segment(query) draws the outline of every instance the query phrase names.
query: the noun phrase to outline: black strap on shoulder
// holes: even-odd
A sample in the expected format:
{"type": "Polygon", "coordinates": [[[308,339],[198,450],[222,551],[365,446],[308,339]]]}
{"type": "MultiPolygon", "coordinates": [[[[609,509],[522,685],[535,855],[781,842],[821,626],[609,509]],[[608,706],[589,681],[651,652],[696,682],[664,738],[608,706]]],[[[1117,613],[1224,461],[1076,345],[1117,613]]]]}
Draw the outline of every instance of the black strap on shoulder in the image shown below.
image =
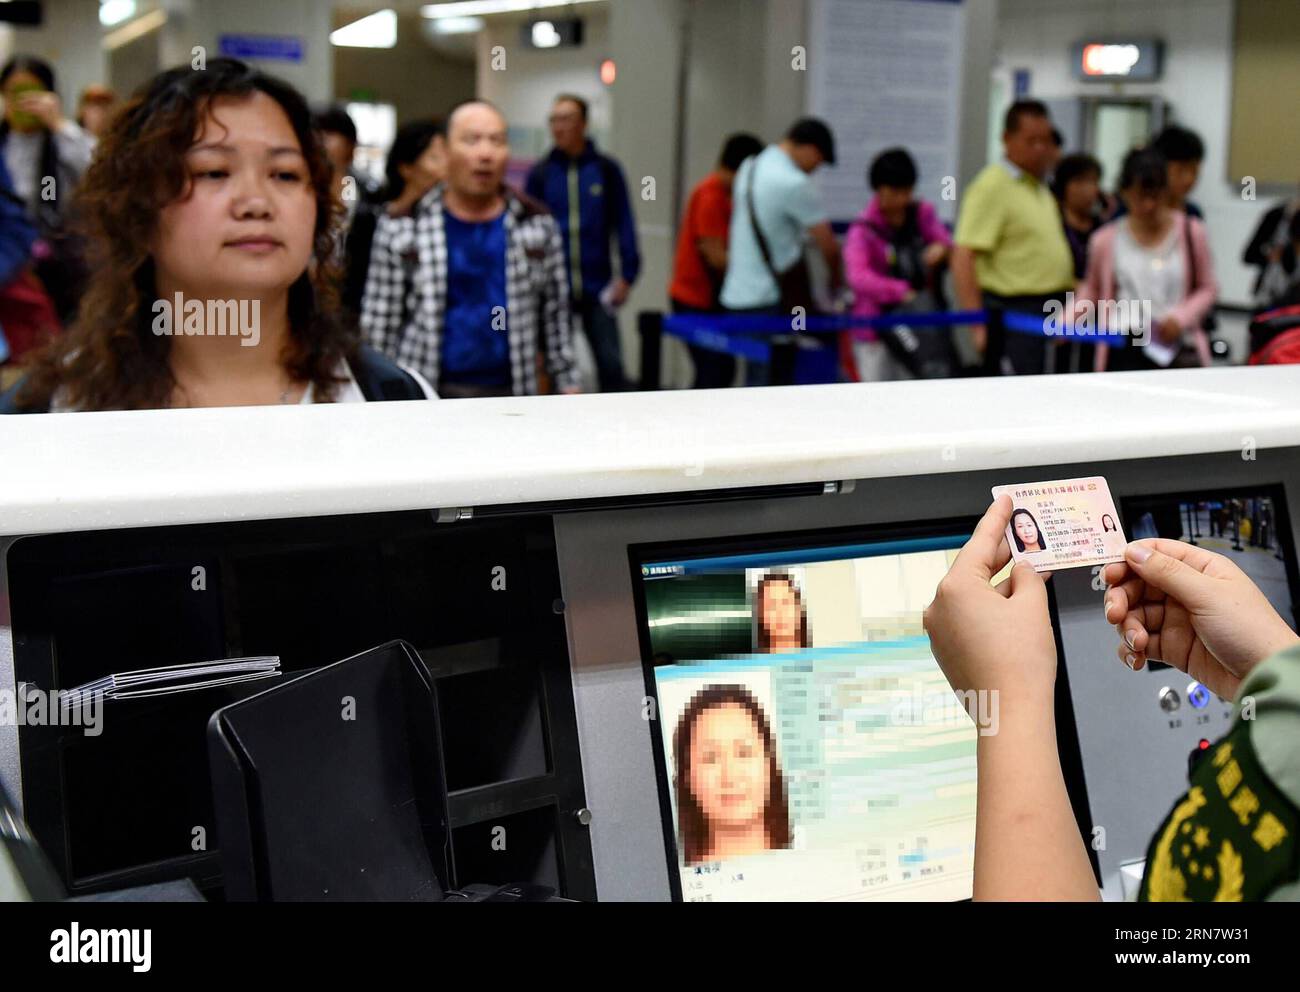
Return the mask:
{"type": "Polygon", "coordinates": [[[774,265],[768,244],[759,225],[754,202],[754,186],[756,182],[757,166],[757,156],[751,159],[751,170],[746,195],[746,202],[749,219],[764,262],[779,290],[781,286],[781,278],[774,265]]]}

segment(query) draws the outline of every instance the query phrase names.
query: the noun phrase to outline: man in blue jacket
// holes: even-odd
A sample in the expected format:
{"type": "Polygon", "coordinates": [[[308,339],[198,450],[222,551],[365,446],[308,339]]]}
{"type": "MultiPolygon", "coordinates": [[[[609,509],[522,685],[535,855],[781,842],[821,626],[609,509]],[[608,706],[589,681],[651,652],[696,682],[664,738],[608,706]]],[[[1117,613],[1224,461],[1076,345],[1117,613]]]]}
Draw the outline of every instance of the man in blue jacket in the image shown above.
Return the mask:
{"type": "Polygon", "coordinates": [[[563,235],[572,301],[572,313],[580,319],[595,356],[602,392],[626,389],[616,311],[625,301],[639,272],[640,260],[635,227],[625,178],[617,161],[599,152],[586,134],[588,105],[581,97],[567,94],[556,97],[548,120],[555,147],[533,167],[526,182],[526,193],[548,205],[563,235]],[[619,253],[619,274],[615,276],[611,262],[611,242],[617,238],[619,253]]]}

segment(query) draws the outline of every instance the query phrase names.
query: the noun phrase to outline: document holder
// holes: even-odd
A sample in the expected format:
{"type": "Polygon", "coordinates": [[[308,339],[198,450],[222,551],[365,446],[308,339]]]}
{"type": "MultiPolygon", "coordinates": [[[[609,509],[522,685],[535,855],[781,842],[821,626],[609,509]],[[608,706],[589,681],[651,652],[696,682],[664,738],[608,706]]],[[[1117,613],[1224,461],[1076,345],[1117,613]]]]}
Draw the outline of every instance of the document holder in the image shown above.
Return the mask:
{"type": "Polygon", "coordinates": [[[214,712],[208,724],[208,742],[225,896],[232,901],[439,901],[448,887],[448,819],[434,680],[410,644],[397,640],[295,678],[214,712]]]}

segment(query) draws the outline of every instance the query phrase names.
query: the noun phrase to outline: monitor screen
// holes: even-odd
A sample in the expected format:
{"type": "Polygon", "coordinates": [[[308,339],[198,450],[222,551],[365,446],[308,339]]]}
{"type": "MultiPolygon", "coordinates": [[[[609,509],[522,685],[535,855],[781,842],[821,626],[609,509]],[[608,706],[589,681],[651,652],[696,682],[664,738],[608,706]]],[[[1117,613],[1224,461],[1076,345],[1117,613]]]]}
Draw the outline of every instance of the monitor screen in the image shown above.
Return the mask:
{"type": "Polygon", "coordinates": [[[651,722],[675,896],[688,901],[775,900],[955,900],[971,898],[974,856],[977,734],[997,729],[993,700],[957,700],[934,659],[922,623],[923,611],[968,533],[930,534],[826,543],[815,535],[774,543],[769,538],[682,550],[633,549],[651,722]]]}
{"type": "Polygon", "coordinates": [[[1129,539],[1164,538],[1186,541],[1222,555],[1238,565],[1261,590],[1279,614],[1295,630],[1296,626],[1296,567],[1293,540],[1281,486],[1239,490],[1235,489],[1132,498],[1123,501],[1123,515],[1129,527],[1129,539]]]}

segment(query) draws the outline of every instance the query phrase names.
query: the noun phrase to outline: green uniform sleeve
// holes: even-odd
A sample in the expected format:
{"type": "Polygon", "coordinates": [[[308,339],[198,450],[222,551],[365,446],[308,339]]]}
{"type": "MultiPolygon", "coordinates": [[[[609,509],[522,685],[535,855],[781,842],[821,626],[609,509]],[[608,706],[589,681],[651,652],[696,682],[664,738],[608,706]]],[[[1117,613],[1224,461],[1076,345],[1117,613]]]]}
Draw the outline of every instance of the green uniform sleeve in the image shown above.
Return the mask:
{"type": "Polygon", "coordinates": [[[1232,730],[1209,750],[1192,772],[1189,791],[1177,803],[1158,830],[1149,847],[1139,901],[1271,901],[1300,899],[1300,646],[1281,653],[1259,664],[1240,687],[1232,730]]]}

